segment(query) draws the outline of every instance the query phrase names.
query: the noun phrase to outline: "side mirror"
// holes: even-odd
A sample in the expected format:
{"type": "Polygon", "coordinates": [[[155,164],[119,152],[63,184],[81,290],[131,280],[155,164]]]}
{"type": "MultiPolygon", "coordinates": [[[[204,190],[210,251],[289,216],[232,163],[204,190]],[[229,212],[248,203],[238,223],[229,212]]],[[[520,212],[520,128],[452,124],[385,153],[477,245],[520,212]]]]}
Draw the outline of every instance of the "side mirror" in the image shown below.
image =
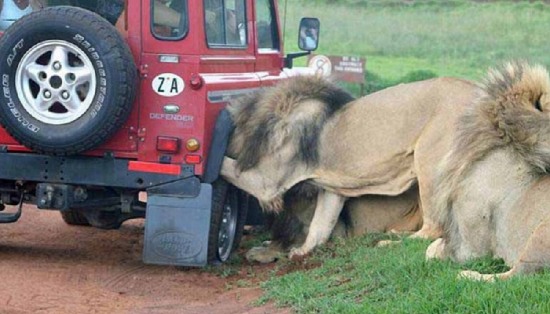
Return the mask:
{"type": "Polygon", "coordinates": [[[298,45],[301,50],[306,51],[315,51],[318,47],[319,39],[320,23],[319,19],[315,18],[302,18],[300,22],[299,30],[298,45]]]}

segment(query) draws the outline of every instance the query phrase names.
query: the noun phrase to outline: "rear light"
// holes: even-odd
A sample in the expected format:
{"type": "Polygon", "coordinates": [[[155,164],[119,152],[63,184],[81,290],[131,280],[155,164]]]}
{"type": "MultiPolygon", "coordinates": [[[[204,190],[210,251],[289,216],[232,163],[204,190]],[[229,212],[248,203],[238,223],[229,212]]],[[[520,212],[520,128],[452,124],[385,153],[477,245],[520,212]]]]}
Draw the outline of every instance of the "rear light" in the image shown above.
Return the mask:
{"type": "Polygon", "coordinates": [[[201,156],[197,155],[186,155],[185,158],[185,162],[188,164],[199,164],[201,161],[201,156]]]}
{"type": "Polygon", "coordinates": [[[173,153],[177,153],[179,150],[180,142],[179,138],[169,137],[168,137],[161,136],[157,137],[157,150],[159,151],[173,153]]]}
{"type": "Polygon", "coordinates": [[[187,140],[186,145],[186,149],[191,152],[195,152],[195,151],[199,150],[200,146],[200,145],[199,141],[193,138],[187,140]]]}

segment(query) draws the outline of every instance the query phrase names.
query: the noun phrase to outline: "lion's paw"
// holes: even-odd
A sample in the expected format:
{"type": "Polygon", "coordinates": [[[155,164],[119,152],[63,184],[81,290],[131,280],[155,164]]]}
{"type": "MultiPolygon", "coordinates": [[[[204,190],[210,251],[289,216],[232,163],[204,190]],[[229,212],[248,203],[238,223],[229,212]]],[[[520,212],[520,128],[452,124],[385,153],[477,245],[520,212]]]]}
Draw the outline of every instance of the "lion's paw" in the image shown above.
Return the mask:
{"type": "Polygon", "coordinates": [[[419,230],[408,237],[415,239],[422,239],[433,240],[441,237],[442,233],[440,229],[435,227],[424,227],[419,230]]]}
{"type": "Polygon", "coordinates": [[[395,229],[390,229],[388,232],[388,233],[397,235],[402,236],[412,236],[414,232],[401,230],[395,229]]]}
{"type": "Polygon", "coordinates": [[[268,247],[254,247],[248,251],[245,255],[246,259],[250,262],[256,262],[264,264],[270,263],[274,262],[283,257],[284,253],[276,250],[271,249],[268,247]]]}
{"type": "Polygon", "coordinates": [[[425,258],[426,260],[437,259],[444,259],[445,249],[446,243],[444,239],[442,238],[438,238],[429,245],[427,249],[425,254],[425,258]]]}
{"type": "Polygon", "coordinates": [[[399,244],[403,241],[399,240],[381,240],[376,243],[375,247],[385,247],[392,246],[398,244],[399,244]]]}
{"type": "Polygon", "coordinates": [[[290,251],[289,255],[289,259],[293,261],[302,261],[309,253],[308,251],[300,247],[301,248],[292,248],[290,251]]]}
{"type": "Polygon", "coordinates": [[[495,276],[491,274],[482,274],[476,271],[466,270],[465,271],[461,271],[457,277],[458,279],[462,279],[478,281],[493,282],[495,281],[495,276]]]}

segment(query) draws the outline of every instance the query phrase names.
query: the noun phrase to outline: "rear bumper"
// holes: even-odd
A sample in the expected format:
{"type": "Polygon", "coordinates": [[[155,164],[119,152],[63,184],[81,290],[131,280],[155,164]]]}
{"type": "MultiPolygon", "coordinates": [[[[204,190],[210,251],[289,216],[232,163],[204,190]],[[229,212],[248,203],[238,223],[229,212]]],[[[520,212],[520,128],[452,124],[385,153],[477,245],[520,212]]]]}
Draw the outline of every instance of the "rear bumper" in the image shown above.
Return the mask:
{"type": "Polygon", "coordinates": [[[0,154],[0,180],[16,180],[78,185],[86,185],[127,188],[144,190],[159,185],[192,177],[194,176],[194,167],[190,165],[182,165],[179,174],[157,173],[130,169],[131,160],[115,158],[108,155],[101,157],[75,156],[63,157],[26,153],[12,153],[5,152],[0,154]]]}
{"type": "MultiPolygon", "coordinates": [[[[145,213],[145,229],[143,259],[145,263],[184,266],[205,266],[208,261],[208,246],[210,231],[212,203],[212,185],[202,182],[194,173],[193,166],[181,165],[181,171],[172,174],[148,172],[142,170],[156,170],[146,167],[142,169],[131,166],[131,160],[114,158],[109,156],[101,157],[76,156],[60,157],[28,153],[14,153],[0,152],[0,181],[18,181],[33,182],[47,186],[58,186],[66,204],[66,208],[74,207],[68,191],[70,187],[79,185],[113,187],[117,188],[147,191],[148,197],[145,213]]],[[[48,194],[40,192],[40,196],[48,194]]]]}

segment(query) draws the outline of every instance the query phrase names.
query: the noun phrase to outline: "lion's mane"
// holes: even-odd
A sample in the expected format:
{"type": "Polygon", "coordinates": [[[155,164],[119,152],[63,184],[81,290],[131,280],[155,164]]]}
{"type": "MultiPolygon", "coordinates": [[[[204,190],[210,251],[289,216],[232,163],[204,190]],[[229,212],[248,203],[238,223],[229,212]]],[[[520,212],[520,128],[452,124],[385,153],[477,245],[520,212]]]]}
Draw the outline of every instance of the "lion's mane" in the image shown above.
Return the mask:
{"type": "Polygon", "coordinates": [[[284,145],[294,145],[296,149],[295,161],[300,161],[311,167],[319,163],[318,146],[320,133],[327,120],[338,110],[354,99],[350,94],[327,79],[314,76],[298,76],[279,83],[273,87],[263,89],[252,95],[231,103],[228,109],[235,124],[235,130],[229,148],[229,155],[236,158],[238,167],[242,171],[255,167],[263,156],[273,154],[284,145]]]}
{"type": "Polygon", "coordinates": [[[485,79],[480,83],[481,93],[460,120],[457,126],[457,134],[451,150],[441,162],[435,184],[437,188],[433,198],[434,217],[443,227],[446,235],[459,233],[458,228],[451,219],[453,202],[459,192],[461,182],[465,179],[475,163],[481,160],[493,150],[507,148],[519,158],[526,161],[531,167],[534,174],[545,174],[550,165],[550,88],[550,81],[547,70],[539,65],[532,65],[525,62],[512,62],[489,71],[485,79]]]}

